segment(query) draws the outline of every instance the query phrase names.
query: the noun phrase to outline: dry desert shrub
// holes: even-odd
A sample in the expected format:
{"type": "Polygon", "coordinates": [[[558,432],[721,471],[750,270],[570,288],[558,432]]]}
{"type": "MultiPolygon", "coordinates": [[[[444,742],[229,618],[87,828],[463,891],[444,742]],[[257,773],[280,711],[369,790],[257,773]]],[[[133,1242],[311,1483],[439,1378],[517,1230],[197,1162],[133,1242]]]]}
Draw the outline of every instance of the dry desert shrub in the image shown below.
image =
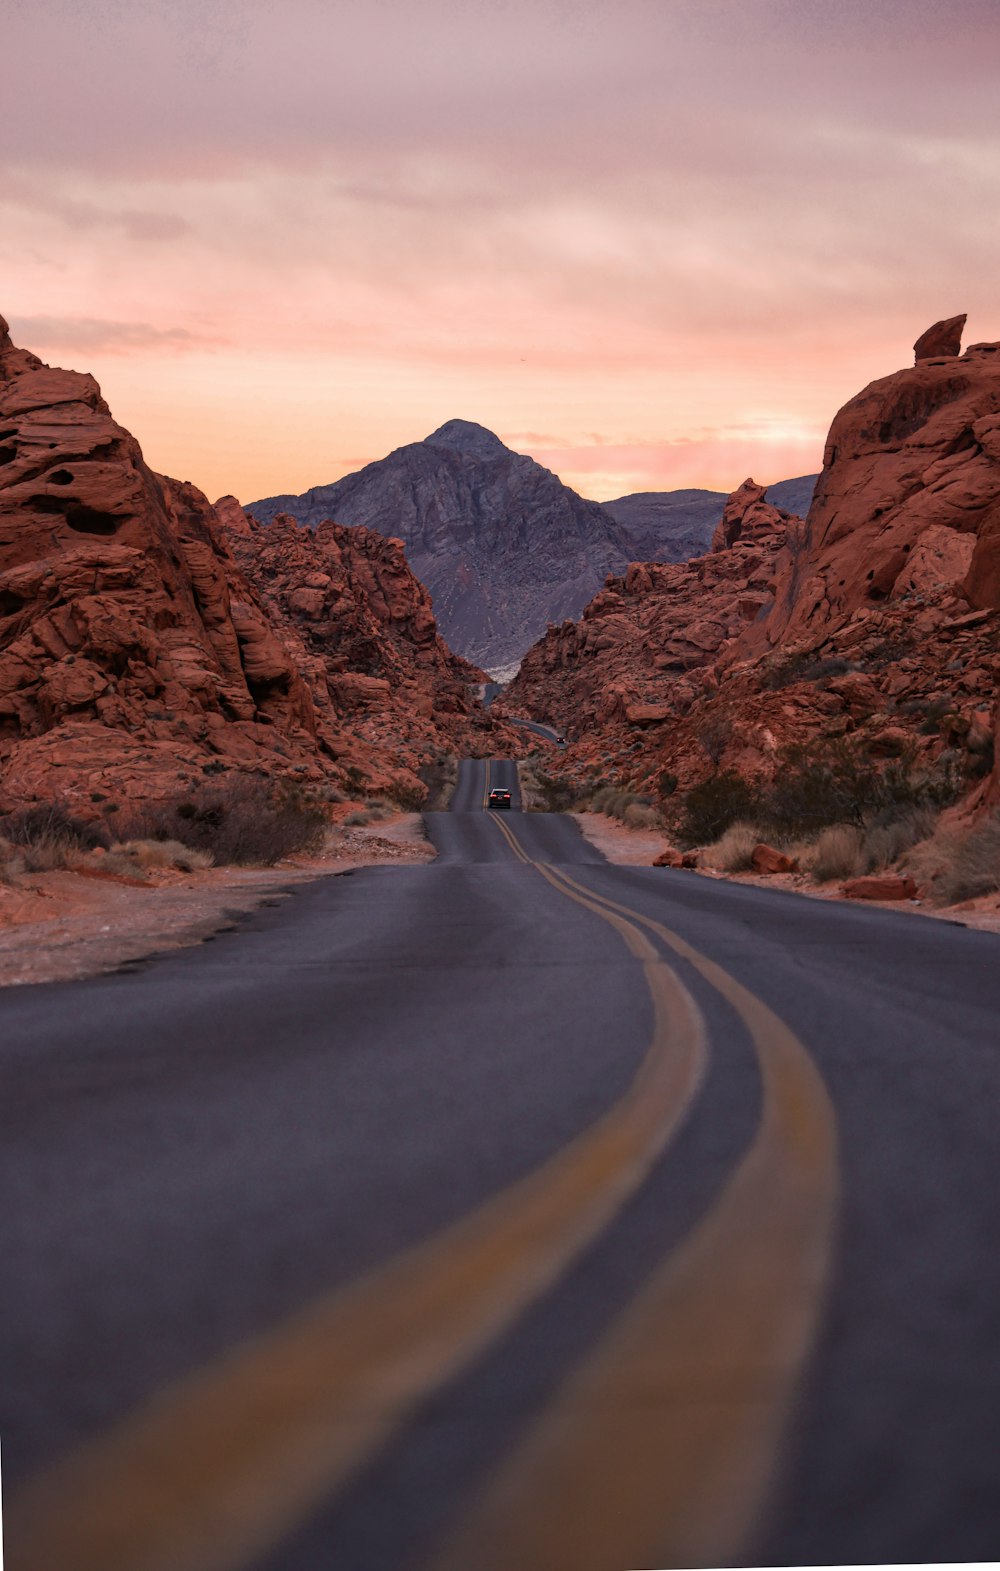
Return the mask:
{"type": "Polygon", "coordinates": [[[931,807],[914,807],[880,815],[864,834],[861,873],[871,873],[881,871],[893,865],[905,854],[933,834],[937,815],[931,807]]]}
{"type": "Polygon", "coordinates": [[[953,836],[948,844],[939,848],[945,852],[944,860],[933,880],[932,891],[935,898],[947,905],[1000,891],[1000,815],[993,815],[962,836],[953,836]]]}
{"type": "Polygon", "coordinates": [[[289,855],[320,850],[329,824],[322,808],[290,787],[272,787],[262,780],[238,779],[223,787],[206,788],[178,801],[149,805],[136,813],[122,827],[122,840],[174,841],[191,850],[209,854],[217,865],[271,865],[289,855]]]}
{"type": "Polygon", "coordinates": [[[458,768],[457,757],[449,754],[441,754],[419,767],[418,776],[427,789],[427,797],[423,807],[427,811],[443,811],[447,809],[457,780],[458,768]]]}
{"type": "Polygon", "coordinates": [[[7,839],[0,837],[0,883],[11,884],[15,883],[18,877],[25,869],[23,856],[18,848],[7,839]]]}
{"type": "Polygon", "coordinates": [[[734,873],[752,870],[752,852],[762,838],[762,833],[758,826],[742,821],[730,825],[716,843],[707,848],[701,858],[702,865],[724,872],[734,873]]]}
{"type": "Polygon", "coordinates": [[[128,860],[130,865],[143,871],[153,868],[165,868],[188,872],[203,870],[212,866],[214,860],[211,852],[193,848],[172,840],[141,839],[115,844],[106,855],[128,860]]]}
{"type": "Polygon", "coordinates": [[[625,827],[631,830],[639,830],[659,827],[661,823],[660,816],[653,807],[640,801],[632,801],[626,805],[622,814],[622,821],[625,827]]]}
{"type": "Polygon", "coordinates": [[[610,785],[604,785],[597,789],[593,794],[590,800],[590,810],[595,812],[604,813],[608,812],[608,804],[620,794],[618,788],[610,785]]]}
{"type": "Polygon", "coordinates": [[[0,819],[0,837],[12,847],[24,870],[30,872],[47,872],[71,867],[95,847],[107,848],[109,838],[100,827],[73,816],[56,804],[44,804],[17,812],[0,819]]]}
{"type": "Polygon", "coordinates": [[[802,864],[817,883],[850,878],[859,875],[863,868],[864,833],[858,826],[849,824],[836,824],[828,827],[821,832],[814,843],[804,851],[801,858],[802,864]]]}
{"type": "Polygon", "coordinates": [[[683,845],[690,846],[717,842],[730,826],[758,815],[764,803],[760,789],[732,771],[725,771],[712,776],[685,794],[683,804],[683,816],[678,829],[678,837],[683,845]]]}

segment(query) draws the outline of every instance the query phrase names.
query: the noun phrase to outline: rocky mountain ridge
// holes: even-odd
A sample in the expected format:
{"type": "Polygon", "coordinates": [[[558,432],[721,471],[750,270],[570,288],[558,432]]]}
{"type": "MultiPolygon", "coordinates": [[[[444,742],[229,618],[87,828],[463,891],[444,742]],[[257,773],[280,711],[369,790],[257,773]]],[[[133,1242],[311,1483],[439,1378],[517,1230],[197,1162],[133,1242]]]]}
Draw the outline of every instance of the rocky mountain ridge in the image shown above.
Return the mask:
{"type": "Polygon", "coordinates": [[[327,518],[403,539],[413,571],[431,592],[436,616],[450,645],[489,670],[505,666],[518,657],[553,617],[575,615],[605,575],[628,558],[625,535],[597,503],[587,502],[530,458],[509,451],[491,432],[467,422],[451,421],[423,441],[409,444],[331,485],[317,487],[300,497],[273,498],[250,505],[254,517],[267,522],[279,513],[293,514],[301,524],[314,526],[327,518]]]}
{"type": "MultiPolygon", "coordinates": [[[[637,557],[680,561],[706,546],[723,508],[724,495],[710,492],[644,493],[603,504],[586,500],[528,456],[513,452],[493,433],[472,422],[451,419],[422,441],[409,444],[333,484],[315,487],[299,496],[275,496],[248,505],[262,523],[284,513],[313,528],[326,518],[402,537],[414,572],[427,585],[444,635],[452,647],[494,672],[511,666],[551,622],[577,616],[607,574],[620,573],[637,557]]],[[[787,485],[807,488],[812,476],[787,485]]]]}
{"type": "Polygon", "coordinates": [[[439,638],[426,593],[409,571],[400,544],[331,528],[318,539],[278,529],[258,555],[253,527],[230,506],[219,516],[197,488],[150,472],[135,439],[114,421],[93,377],[51,367],[11,343],[7,324],[0,319],[0,810],[51,799],[92,814],[126,801],[179,796],[213,775],[248,772],[313,787],[325,782],[388,791],[415,803],[424,792],[415,770],[440,750],[489,751],[504,731],[480,709],[473,692],[481,674],[452,656],[439,638]],[[290,574],[297,584],[276,606],[290,574]]]}

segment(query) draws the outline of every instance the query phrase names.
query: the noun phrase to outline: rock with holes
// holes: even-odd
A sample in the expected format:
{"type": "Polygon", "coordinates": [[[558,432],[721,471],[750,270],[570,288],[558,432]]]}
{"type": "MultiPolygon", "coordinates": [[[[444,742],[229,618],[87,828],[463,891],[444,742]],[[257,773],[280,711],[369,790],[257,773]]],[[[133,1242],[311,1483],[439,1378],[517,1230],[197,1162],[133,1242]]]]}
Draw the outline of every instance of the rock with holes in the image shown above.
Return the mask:
{"type": "Polygon", "coordinates": [[[79,811],[97,811],[93,804],[190,793],[209,777],[235,770],[383,792],[417,802],[423,794],[418,768],[441,751],[508,751],[511,742],[475,700],[482,674],[451,656],[438,637],[427,593],[413,580],[399,542],[329,533],[298,548],[298,531],[276,528],[271,543],[286,550],[278,594],[262,533],[230,497],[215,511],[197,488],[150,472],[135,439],[115,422],[92,376],[49,367],[11,343],[7,324],[0,319],[0,810],[43,796],[56,796],[79,811]]]}

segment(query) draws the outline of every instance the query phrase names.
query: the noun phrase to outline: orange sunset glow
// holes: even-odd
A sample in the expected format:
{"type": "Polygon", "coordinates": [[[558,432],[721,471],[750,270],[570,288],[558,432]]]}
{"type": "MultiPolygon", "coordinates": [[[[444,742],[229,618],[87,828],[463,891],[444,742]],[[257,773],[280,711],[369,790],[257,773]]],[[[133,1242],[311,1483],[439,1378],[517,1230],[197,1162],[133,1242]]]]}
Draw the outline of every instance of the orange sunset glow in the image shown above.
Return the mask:
{"type": "Polygon", "coordinates": [[[15,339],[53,363],[93,371],[118,419],[136,432],[153,467],[244,501],[331,481],[454,417],[480,422],[597,500],[639,490],[735,486],[749,473],[766,482],[818,469],[831,414],[866,381],[908,361],[914,336],[936,318],[967,310],[970,341],[995,328],[998,31],[992,1],[875,0],[871,5],[709,0],[481,4],[237,3],[231,0],[81,7],[44,0],[5,17],[7,130],[0,158],[0,303],[15,339]]]}

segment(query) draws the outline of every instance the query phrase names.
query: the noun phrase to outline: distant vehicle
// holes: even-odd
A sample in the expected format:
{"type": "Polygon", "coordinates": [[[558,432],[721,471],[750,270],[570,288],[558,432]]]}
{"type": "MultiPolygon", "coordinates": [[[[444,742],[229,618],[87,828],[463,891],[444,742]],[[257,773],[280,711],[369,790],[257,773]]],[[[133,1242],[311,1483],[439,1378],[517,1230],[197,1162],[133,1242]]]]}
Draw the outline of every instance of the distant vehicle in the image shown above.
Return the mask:
{"type": "Polygon", "coordinates": [[[488,805],[489,809],[510,809],[512,804],[512,797],[510,789],[494,788],[489,792],[488,805]]]}
{"type": "Polygon", "coordinates": [[[561,735],[556,735],[554,739],[557,745],[563,746],[567,745],[565,736],[561,735]]]}

